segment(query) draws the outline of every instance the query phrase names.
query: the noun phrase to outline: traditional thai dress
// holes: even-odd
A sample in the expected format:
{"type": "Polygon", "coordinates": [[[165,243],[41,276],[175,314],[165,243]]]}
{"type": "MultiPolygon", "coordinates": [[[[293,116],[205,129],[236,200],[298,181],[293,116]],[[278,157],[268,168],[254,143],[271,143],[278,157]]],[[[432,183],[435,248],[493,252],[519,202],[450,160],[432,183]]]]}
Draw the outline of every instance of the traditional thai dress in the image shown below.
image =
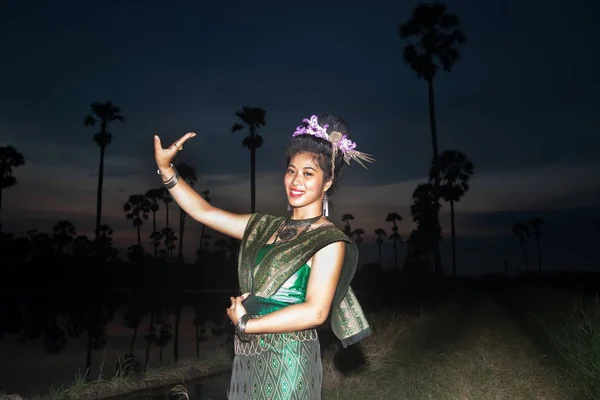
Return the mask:
{"type": "MultiPolygon", "coordinates": [[[[317,251],[331,243],[341,241],[345,242],[345,256],[342,271],[335,294],[331,310],[331,324],[333,332],[341,341],[344,348],[359,341],[370,334],[370,327],[349,284],[355,274],[358,260],[358,251],[355,245],[343,232],[331,225],[323,226],[304,232],[297,238],[288,242],[266,244],[286,218],[254,213],[250,219],[241,244],[238,265],[238,273],[241,292],[251,294],[243,303],[248,313],[257,316],[265,315],[291,305],[304,302],[311,269],[307,263],[317,251]]],[[[232,400],[244,399],[261,400],[320,400],[323,376],[319,340],[315,328],[290,333],[250,335],[250,341],[244,342],[235,337],[234,342],[235,354],[228,397],[232,400]]]]}

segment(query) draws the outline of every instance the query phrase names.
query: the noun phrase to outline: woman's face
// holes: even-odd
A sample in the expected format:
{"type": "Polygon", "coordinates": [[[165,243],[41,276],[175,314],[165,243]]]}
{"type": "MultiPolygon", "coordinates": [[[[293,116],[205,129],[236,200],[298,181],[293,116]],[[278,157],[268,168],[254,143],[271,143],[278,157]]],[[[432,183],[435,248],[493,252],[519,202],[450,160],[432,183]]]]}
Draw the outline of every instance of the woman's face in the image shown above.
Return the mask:
{"type": "Polygon", "coordinates": [[[288,201],[291,206],[295,208],[302,207],[313,204],[317,204],[320,208],[324,192],[330,187],[330,181],[324,182],[324,173],[320,166],[315,162],[317,155],[310,153],[298,153],[291,158],[284,179],[284,184],[288,201]]]}

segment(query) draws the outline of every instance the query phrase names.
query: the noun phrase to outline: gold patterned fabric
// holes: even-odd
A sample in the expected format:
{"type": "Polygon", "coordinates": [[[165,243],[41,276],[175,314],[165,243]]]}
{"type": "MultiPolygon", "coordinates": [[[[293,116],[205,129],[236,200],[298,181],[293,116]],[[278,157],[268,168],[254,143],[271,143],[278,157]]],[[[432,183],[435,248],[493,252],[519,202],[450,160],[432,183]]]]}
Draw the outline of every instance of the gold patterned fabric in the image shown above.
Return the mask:
{"type": "Polygon", "coordinates": [[[280,287],[295,273],[312,258],[317,251],[334,242],[343,241],[345,245],[345,254],[343,266],[331,309],[331,324],[333,332],[341,341],[344,348],[361,340],[370,334],[371,330],[360,305],[350,285],[356,271],[358,260],[358,251],[355,244],[342,232],[333,225],[322,226],[306,232],[296,240],[275,244],[257,264],[256,258],[260,249],[264,246],[285,218],[262,214],[253,214],[248,223],[240,249],[238,264],[238,271],[241,293],[249,292],[254,295],[267,298],[275,294],[280,287]]]}
{"type": "MultiPolygon", "coordinates": [[[[254,214],[249,221],[240,250],[238,269],[241,293],[251,293],[244,302],[247,312],[256,316],[261,316],[304,301],[310,272],[307,263],[318,250],[333,242],[342,241],[346,244],[344,264],[332,306],[331,322],[333,331],[345,347],[358,341],[370,333],[370,328],[349,284],[355,274],[358,258],[358,252],[355,245],[343,233],[333,226],[326,226],[307,231],[297,239],[285,243],[265,244],[285,219],[262,214],[254,214]]],[[[234,337],[234,360],[228,398],[232,400],[320,400],[323,376],[319,338],[314,328],[301,331],[286,333],[249,335],[251,340],[245,343],[234,337]]]]}

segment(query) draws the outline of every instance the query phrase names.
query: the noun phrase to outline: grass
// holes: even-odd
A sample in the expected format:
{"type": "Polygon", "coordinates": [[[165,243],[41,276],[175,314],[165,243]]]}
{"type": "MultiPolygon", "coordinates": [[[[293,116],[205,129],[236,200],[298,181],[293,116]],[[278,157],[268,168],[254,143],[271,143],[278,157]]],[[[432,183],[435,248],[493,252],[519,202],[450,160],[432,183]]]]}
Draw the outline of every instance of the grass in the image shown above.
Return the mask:
{"type": "Polygon", "coordinates": [[[358,373],[338,376],[325,390],[325,399],[357,400],[391,398],[401,400],[447,399],[452,400],[541,399],[552,400],[567,399],[557,372],[544,362],[544,358],[522,333],[512,319],[497,303],[485,298],[472,298],[448,303],[434,314],[414,320],[395,318],[382,325],[374,333],[370,343],[365,341],[363,351],[367,360],[379,360],[368,367],[362,368],[358,373]],[[404,332],[398,336],[393,336],[389,343],[390,332],[404,332]]]}
{"type": "MultiPolygon", "coordinates": [[[[98,377],[95,381],[86,382],[83,374],[76,375],[71,387],[54,389],[43,395],[34,395],[30,400],[84,400],[103,399],[176,384],[231,369],[232,356],[226,350],[216,349],[213,353],[201,360],[185,359],[177,363],[155,368],[149,368],[139,373],[133,372],[131,363],[126,360],[118,362],[114,371],[109,378],[103,378],[103,363],[98,377]]],[[[185,396],[184,392],[175,391],[174,395],[185,396]]],[[[179,390],[184,386],[178,385],[179,390]]]]}
{"type": "Polygon", "coordinates": [[[570,391],[579,399],[597,399],[600,395],[600,303],[597,296],[591,301],[580,300],[569,315],[561,324],[547,328],[549,340],[551,345],[561,360],[561,368],[570,385],[570,391]]]}

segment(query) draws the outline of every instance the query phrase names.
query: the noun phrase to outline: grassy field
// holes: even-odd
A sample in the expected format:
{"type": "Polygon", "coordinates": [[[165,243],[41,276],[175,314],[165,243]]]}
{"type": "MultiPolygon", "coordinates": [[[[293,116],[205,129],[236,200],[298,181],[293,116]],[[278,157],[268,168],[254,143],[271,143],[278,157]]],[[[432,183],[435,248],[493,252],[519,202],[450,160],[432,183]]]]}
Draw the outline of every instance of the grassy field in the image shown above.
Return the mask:
{"type": "MultiPolygon", "coordinates": [[[[388,346],[377,345],[375,353],[383,348],[389,348],[386,359],[356,373],[337,377],[326,386],[325,399],[405,399],[409,400],[434,399],[464,400],[529,399],[569,399],[558,371],[520,329],[514,318],[499,304],[487,297],[471,294],[446,303],[434,314],[413,320],[395,319],[391,324],[380,326],[370,340],[376,342],[380,340],[377,336],[390,337],[392,332],[405,332],[392,343],[382,339],[388,346]]],[[[367,359],[377,356],[368,354],[373,350],[367,340],[364,350],[367,359]]]]}

